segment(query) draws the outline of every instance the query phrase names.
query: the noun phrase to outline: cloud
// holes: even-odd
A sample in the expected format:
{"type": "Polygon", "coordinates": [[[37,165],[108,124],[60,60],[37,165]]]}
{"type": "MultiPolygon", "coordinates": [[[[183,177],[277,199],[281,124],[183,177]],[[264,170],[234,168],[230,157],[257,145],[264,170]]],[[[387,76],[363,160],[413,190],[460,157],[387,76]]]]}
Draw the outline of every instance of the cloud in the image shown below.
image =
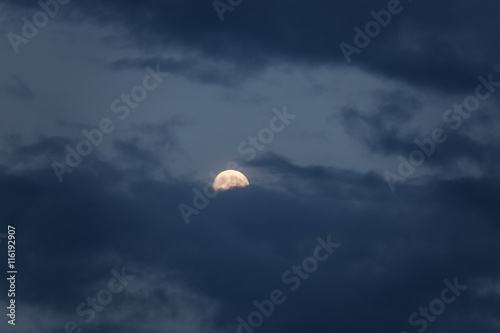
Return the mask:
{"type": "MultiPolygon", "coordinates": [[[[349,69],[338,46],[341,41],[352,41],[354,29],[371,19],[370,11],[384,8],[388,2],[363,0],[352,2],[245,1],[221,23],[210,1],[90,1],[69,3],[56,17],[62,25],[86,22],[116,29],[113,38],[127,42],[125,49],[112,49],[121,43],[105,44],[116,54],[99,53],[97,62],[92,46],[77,58],[66,58],[71,65],[105,63],[107,70],[95,77],[84,65],[80,83],[93,89],[78,95],[82,111],[92,108],[87,96],[110,103],[99,88],[112,86],[115,71],[126,84],[126,70],[155,65],[203,86],[217,85],[230,94],[214,96],[212,89],[188,91],[176,100],[183,82],[170,91],[173,105],[182,112],[166,118],[162,100],[152,99],[147,105],[160,111],[142,118],[102,146],[60,184],[49,162],[65,159],[65,146],[77,142],[62,135],[37,135],[30,142],[20,135],[2,136],[0,159],[0,210],[5,221],[18,229],[19,286],[18,332],[46,333],[61,329],[66,321],[76,319],[75,307],[107,285],[111,270],[125,267],[137,279],[87,326],[83,332],[236,332],[237,318],[255,311],[254,300],[263,301],[275,287],[286,291],[287,301],[259,328],[259,332],[337,331],[342,332],[391,332],[412,331],[407,317],[436,298],[443,288],[443,280],[456,277],[470,288],[431,325],[434,332],[498,332],[499,278],[499,192],[497,100],[491,99],[475,120],[464,124],[427,162],[434,172],[403,183],[397,193],[391,193],[381,174],[302,162],[309,152],[332,153],[306,144],[303,139],[326,145],[332,134],[329,128],[315,130],[330,109],[335,111],[328,121],[339,121],[345,131],[373,155],[363,160],[371,170],[372,157],[384,158],[407,154],[416,148],[413,140],[426,134],[433,109],[428,96],[443,103],[476,87],[477,75],[486,75],[498,66],[498,3],[483,1],[404,2],[405,9],[351,64],[349,69]],[[287,156],[263,152],[249,163],[239,161],[249,174],[251,186],[221,193],[186,226],[177,205],[193,199],[193,188],[204,188],[178,159],[193,159],[199,172],[215,161],[194,154],[224,157],[225,144],[234,152],[230,136],[268,119],[264,113],[241,114],[255,109],[251,95],[268,104],[294,94],[296,107],[312,112],[294,130],[268,148],[274,152],[286,145],[287,156]],[[237,91],[248,78],[256,78],[271,66],[288,69],[309,67],[338,69],[347,81],[317,92],[324,82],[304,91],[293,82],[277,86],[271,75],[264,80],[270,91],[237,91]],[[317,238],[328,236],[343,246],[292,294],[281,274],[312,254],[317,238]],[[196,123],[184,111],[208,121],[198,134],[189,132],[196,123]],[[343,96],[358,88],[363,98],[344,104],[343,96]],[[204,142],[222,123],[228,132],[204,142]],[[371,80],[385,87],[363,94],[371,80]],[[192,102],[211,100],[210,107],[192,102]],[[463,168],[475,168],[478,172],[464,172],[463,168]]],[[[25,101],[38,97],[23,78],[13,76],[0,85],[0,93],[25,101]]],[[[35,0],[14,3],[28,16],[40,7],[35,0]]],[[[351,153],[350,146],[338,140],[338,160],[351,153]]],[[[82,127],[75,121],[55,125],[82,127]]]]}
{"type": "Polygon", "coordinates": [[[333,114],[327,119],[331,123],[340,122],[347,133],[362,144],[371,153],[384,156],[406,156],[419,147],[415,144],[415,140],[423,140],[430,136],[430,131],[436,127],[445,128],[448,138],[445,142],[436,146],[436,152],[426,161],[426,165],[447,173],[460,174],[465,170],[460,168],[460,163],[465,162],[488,174],[495,174],[494,167],[498,161],[496,157],[499,147],[495,140],[488,139],[497,135],[491,132],[496,126],[493,114],[481,109],[479,114],[473,114],[469,120],[464,120],[464,126],[455,132],[451,130],[442,121],[429,125],[418,116],[423,115],[424,103],[415,96],[400,90],[395,91],[378,91],[372,92],[372,103],[364,109],[350,104],[343,107],[338,114],[333,114]],[[477,135],[483,132],[488,134],[482,135],[477,135]]]}
{"type": "Polygon", "coordinates": [[[408,124],[415,116],[422,111],[422,104],[417,98],[404,91],[398,90],[396,91],[387,92],[381,91],[372,93],[374,99],[373,106],[370,110],[363,112],[356,107],[346,106],[341,109],[339,116],[331,116],[328,120],[333,121],[338,119],[349,134],[354,137],[363,142],[371,151],[384,154],[402,151],[407,147],[408,137],[408,133],[404,131],[403,126],[408,124]]]}
{"type": "Polygon", "coordinates": [[[142,68],[156,64],[160,64],[161,68],[166,71],[186,77],[188,79],[204,84],[213,84],[220,85],[224,87],[240,87],[247,79],[252,78],[263,72],[266,63],[256,64],[254,68],[248,68],[244,65],[240,64],[229,63],[224,61],[207,61],[197,57],[183,57],[182,59],[162,58],[152,58],[146,57],[144,58],[127,58],[114,61],[110,65],[111,69],[116,71],[133,68],[142,68]]]}
{"type": "Polygon", "coordinates": [[[17,76],[12,76],[4,83],[0,85],[0,92],[3,92],[5,94],[10,95],[18,99],[26,101],[32,100],[35,97],[28,83],[17,76]]]}
{"type": "MultiPolygon", "coordinates": [[[[499,195],[498,178],[450,180],[429,179],[427,187],[408,185],[396,196],[390,195],[381,176],[321,167],[300,167],[277,155],[265,154],[248,165],[260,173],[278,175],[282,190],[256,186],[222,193],[187,227],[176,209],[180,199],[192,197],[190,190],[194,185],[181,180],[157,181],[146,167],[138,178],[106,162],[91,162],[101,167],[82,170],[62,185],[55,181],[51,169],[27,170],[17,175],[0,174],[0,191],[5,199],[0,204],[5,217],[23,233],[23,241],[31,246],[19,248],[19,257],[24,258],[23,275],[19,275],[19,288],[24,290],[18,301],[31,309],[43,306],[51,311],[50,317],[75,317],[71,310],[107,280],[111,268],[128,267],[137,277],[137,285],[115,300],[88,329],[93,332],[143,330],[155,332],[167,327],[196,332],[235,330],[237,317],[253,311],[252,300],[262,301],[276,287],[289,288],[281,280],[281,273],[310,254],[317,237],[331,234],[334,241],[342,244],[342,250],[315,273],[303,285],[261,328],[264,333],[281,329],[298,333],[307,326],[317,329],[336,329],[344,331],[398,331],[408,326],[408,316],[442,289],[442,280],[457,277],[478,289],[487,288],[486,284],[472,284],[478,279],[494,279],[500,272],[489,254],[500,250],[497,240],[500,230],[494,222],[499,212],[494,199],[499,195]],[[212,310],[203,312],[197,300],[212,310]],[[177,297],[171,293],[179,286],[177,297]]],[[[465,327],[478,327],[484,332],[494,332],[493,317],[479,324],[469,309],[489,307],[490,301],[473,299],[473,293],[464,293],[457,306],[452,305],[440,321],[454,328],[451,318],[465,327]]],[[[154,164],[154,158],[143,162],[154,164]]]]}
{"type": "MultiPolygon", "coordinates": [[[[306,6],[298,1],[278,1],[271,3],[260,0],[243,3],[221,23],[211,3],[204,1],[141,1],[110,0],[104,3],[99,1],[88,1],[84,4],[73,3],[64,15],[73,19],[78,17],[108,25],[121,25],[128,33],[121,37],[133,40],[138,47],[146,51],[161,44],[166,48],[198,54],[194,60],[166,60],[172,69],[188,71],[186,75],[197,80],[227,84],[226,80],[241,73],[250,73],[270,64],[289,62],[311,66],[345,66],[345,60],[339,46],[342,41],[351,43],[355,34],[353,27],[362,26],[371,20],[370,10],[378,11],[387,7],[387,1],[373,1],[363,0],[340,4],[315,1],[306,6]],[[202,59],[228,64],[231,75],[221,75],[216,66],[201,68],[195,64],[202,59]]],[[[490,73],[498,63],[498,49],[496,41],[499,36],[496,27],[500,7],[496,2],[484,1],[471,3],[464,0],[458,2],[447,0],[438,4],[423,2],[402,4],[404,10],[354,61],[354,65],[374,74],[403,81],[429,89],[435,89],[447,92],[467,91],[473,85],[477,76],[490,73]]],[[[16,4],[37,6],[35,1],[23,1],[16,4]]],[[[131,60],[121,60],[117,66],[131,60]]]]}

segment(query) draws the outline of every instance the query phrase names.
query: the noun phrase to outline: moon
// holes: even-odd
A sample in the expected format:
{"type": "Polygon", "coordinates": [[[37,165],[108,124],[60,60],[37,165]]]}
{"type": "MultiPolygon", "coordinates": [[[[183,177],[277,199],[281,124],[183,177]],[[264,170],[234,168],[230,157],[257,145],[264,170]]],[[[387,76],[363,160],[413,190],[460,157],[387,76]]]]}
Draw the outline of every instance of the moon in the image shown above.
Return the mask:
{"type": "Polygon", "coordinates": [[[245,187],[249,185],[247,178],[240,172],[235,170],[227,170],[220,173],[215,179],[213,184],[213,188],[218,191],[224,191],[234,187],[245,187]]]}

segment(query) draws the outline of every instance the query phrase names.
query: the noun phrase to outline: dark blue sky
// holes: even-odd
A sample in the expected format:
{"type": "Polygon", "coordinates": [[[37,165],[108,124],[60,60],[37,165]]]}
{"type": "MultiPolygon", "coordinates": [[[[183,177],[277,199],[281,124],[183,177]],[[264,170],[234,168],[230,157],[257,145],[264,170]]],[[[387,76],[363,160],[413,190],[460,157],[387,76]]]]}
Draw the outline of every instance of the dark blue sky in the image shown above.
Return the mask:
{"type": "MultiPolygon", "coordinates": [[[[493,1],[431,0],[338,1],[188,0],[100,1],[0,1],[0,115],[0,233],[7,234],[7,224],[16,227],[18,265],[16,326],[8,325],[4,313],[0,331],[18,333],[161,333],[302,333],[314,331],[348,333],[491,333],[500,331],[499,153],[500,59],[500,4],[493,1]],[[215,194],[210,190],[213,176],[226,169],[237,169],[247,176],[251,186],[215,194]]],[[[6,308],[8,284],[2,283],[0,307],[6,308]]],[[[7,241],[0,234],[0,254],[6,263],[7,241]]]]}

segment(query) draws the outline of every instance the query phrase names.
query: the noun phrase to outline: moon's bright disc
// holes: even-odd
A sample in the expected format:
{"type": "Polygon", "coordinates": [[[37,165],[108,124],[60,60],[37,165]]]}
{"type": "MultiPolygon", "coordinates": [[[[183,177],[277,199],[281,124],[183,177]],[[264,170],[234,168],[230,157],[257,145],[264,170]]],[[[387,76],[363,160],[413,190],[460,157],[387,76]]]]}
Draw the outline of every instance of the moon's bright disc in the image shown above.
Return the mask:
{"type": "Polygon", "coordinates": [[[213,189],[220,191],[224,191],[234,187],[245,187],[249,185],[247,178],[241,173],[237,171],[233,170],[227,170],[220,173],[215,179],[213,185],[213,189]]]}

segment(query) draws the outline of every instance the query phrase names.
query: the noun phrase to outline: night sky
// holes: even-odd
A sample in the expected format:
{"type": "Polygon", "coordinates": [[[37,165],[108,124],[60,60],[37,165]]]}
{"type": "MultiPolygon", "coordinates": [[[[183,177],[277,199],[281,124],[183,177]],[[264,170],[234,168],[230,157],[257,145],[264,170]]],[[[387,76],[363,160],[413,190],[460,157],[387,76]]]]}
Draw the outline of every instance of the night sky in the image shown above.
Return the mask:
{"type": "Polygon", "coordinates": [[[490,0],[356,0],[352,1],[240,0],[84,0],[0,1],[0,233],[2,333],[438,333],[500,333],[500,118],[500,2],[490,0]],[[8,243],[8,226],[15,227],[16,254],[15,321],[9,318],[8,243]],[[231,168],[244,174],[251,185],[217,192],[211,187],[216,175],[231,168]]]}

